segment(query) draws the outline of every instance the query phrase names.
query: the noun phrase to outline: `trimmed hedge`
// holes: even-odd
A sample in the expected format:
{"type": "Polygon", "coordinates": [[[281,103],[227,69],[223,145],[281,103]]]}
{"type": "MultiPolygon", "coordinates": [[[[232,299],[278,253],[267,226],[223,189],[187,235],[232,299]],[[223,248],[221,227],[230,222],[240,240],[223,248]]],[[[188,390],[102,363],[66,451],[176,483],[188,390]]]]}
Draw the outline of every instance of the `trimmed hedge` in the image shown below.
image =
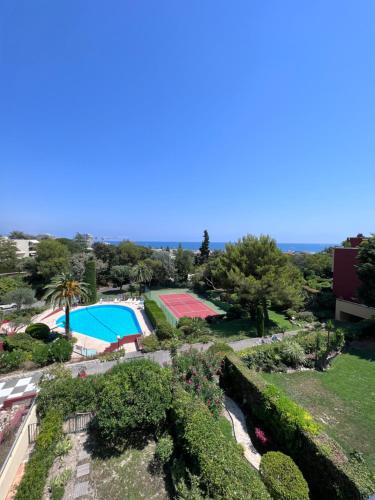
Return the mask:
{"type": "Polygon", "coordinates": [[[344,498],[357,499],[366,499],[373,491],[374,485],[368,470],[365,465],[358,462],[349,460],[339,444],[323,432],[308,412],[288,398],[285,394],[273,385],[266,382],[261,375],[247,368],[241,360],[234,354],[229,354],[225,357],[221,379],[221,383],[235,400],[241,405],[245,412],[262,422],[262,426],[273,435],[281,449],[292,457],[301,470],[308,483],[313,494],[320,498],[340,499],[344,498]]]}
{"type": "Polygon", "coordinates": [[[145,300],[144,303],[144,308],[147,315],[150,320],[151,323],[154,328],[158,328],[157,327],[159,323],[168,322],[164,313],[154,300],[145,300]]]}
{"type": "Polygon", "coordinates": [[[158,306],[156,302],[152,300],[145,300],[144,305],[145,311],[147,315],[150,320],[153,327],[155,328],[156,334],[159,340],[164,340],[172,338],[175,336],[176,330],[173,326],[170,325],[162,309],[158,306]]]}
{"type": "Polygon", "coordinates": [[[177,439],[177,443],[183,450],[187,464],[191,466],[193,474],[199,474],[209,497],[218,500],[230,500],[269,499],[270,497],[265,486],[257,473],[246,460],[234,440],[229,440],[222,432],[218,421],[214,419],[206,406],[179,387],[176,392],[172,405],[171,420],[177,439]]]}
{"type": "Polygon", "coordinates": [[[27,326],[25,333],[30,335],[32,338],[40,340],[47,341],[48,338],[50,334],[50,330],[49,326],[43,323],[35,323],[27,326]]]}
{"type": "Polygon", "coordinates": [[[309,500],[309,488],[301,472],[293,460],[288,456],[280,452],[271,451],[262,456],[260,466],[260,474],[272,497],[277,500],[309,500]]]}
{"type": "Polygon", "coordinates": [[[26,466],[25,473],[17,490],[15,500],[37,500],[42,499],[44,489],[49,471],[55,458],[55,451],[56,445],[62,435],[62,417],[60,413],[55,410],[50,410],[42,421],[39,434],[37,438],[34,450],[26,466]]]}

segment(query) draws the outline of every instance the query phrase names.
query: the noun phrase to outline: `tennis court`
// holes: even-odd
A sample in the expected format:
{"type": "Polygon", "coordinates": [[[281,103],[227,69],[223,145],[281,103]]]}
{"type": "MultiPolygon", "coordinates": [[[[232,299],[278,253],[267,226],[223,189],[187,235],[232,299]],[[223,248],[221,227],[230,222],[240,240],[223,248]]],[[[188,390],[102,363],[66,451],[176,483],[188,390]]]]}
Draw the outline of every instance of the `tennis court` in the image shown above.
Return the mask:
{"type": "Polygon", "coordinates": [[[171,294],[159,295],[159,298],[177,319],[183,317],[197,318],[196,317],[205,319],[210,316],[218,316],[218,313],[213,309],[191,295],[184,293],[179,294],[171,294]]]}

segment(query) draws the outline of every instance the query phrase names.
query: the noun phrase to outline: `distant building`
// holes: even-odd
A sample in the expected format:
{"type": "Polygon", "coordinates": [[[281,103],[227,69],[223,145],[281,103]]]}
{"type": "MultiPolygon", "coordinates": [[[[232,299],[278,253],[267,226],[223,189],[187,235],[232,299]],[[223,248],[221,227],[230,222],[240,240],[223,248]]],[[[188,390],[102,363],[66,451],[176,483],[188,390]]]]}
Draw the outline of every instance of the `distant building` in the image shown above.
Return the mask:
{"type": "MultiPolygon", "coordinates": [[[[36,253],[36,248],[39,242],[38,240],[32,239],[11,239],[10,241],[14,243],[16,245],[17,251],[17,257],[20,258],[30,257],[34,257],[36,253]]],[[[4,239],[10,239],[7,237],[1,237],[4,239]]]]}
{"type": "Polygon", "coordinates": [[[358,256],[359,247],[366,237],[359,235],[356,237],[349,237],[343,247],[335,247],[333,257],[333,292],[336,298],[336,304],[335,319],[342,321],[350,321],[370,318],[371,316],[375,316],[375,308],[365,306],[359,302],[358,295],[358,290],[361,284],[357,274],[358,256]]]}

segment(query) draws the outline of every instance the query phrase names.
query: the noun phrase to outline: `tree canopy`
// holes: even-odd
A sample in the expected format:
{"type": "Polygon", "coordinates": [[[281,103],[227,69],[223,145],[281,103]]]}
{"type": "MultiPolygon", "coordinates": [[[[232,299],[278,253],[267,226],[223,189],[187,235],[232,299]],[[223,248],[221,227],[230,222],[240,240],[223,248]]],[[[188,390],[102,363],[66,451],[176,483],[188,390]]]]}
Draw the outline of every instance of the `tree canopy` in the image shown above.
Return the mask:
{"type": "Polygon", "coordinates": [[[43,240],[38,244],[36,254],[36,265],[37,273],[41,276],[44,281],[48,281],[58,274],[70,272],[70,253],[67,247],[59,241],[53,240],[43,240]]]}
{"type": "Polygon", "coordinates": [[[362,242],[359,248],[357,272],[358,276],[361,281],[361,285],[358,291],[359,298],[368,306],[375,306],[375,235],[362,242]]]}
{"type": "Polygon", "coordinates": [[[269,303],[274,307],[278,308],[299,307],[302,302],[302,290],[303,278],[299,270],[293,266],[287,257],[277,246],[276,241],[268,236],[257,237],[249,235],[239,240],[236,244],[228,244],[225,250],[215,261],[216,266],[212,271],[213,280],[232,294],[232,299],[254,314],[257,305],[269,303]]]}
{"type": "Polygon", "coordinates": [[[0,272],[4,273],[11,272],[15,270],[17,266],[17,248],[14,242],[8,239],[0,238],[0,272]]]}

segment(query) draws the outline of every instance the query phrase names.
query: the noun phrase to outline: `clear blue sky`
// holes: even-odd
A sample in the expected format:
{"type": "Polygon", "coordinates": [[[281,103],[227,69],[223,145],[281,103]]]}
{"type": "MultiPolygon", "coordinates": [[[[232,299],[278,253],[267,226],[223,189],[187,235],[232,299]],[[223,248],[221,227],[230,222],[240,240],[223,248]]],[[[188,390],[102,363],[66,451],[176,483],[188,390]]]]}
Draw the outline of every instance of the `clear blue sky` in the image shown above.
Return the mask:
{"type": "Polygon", "coordinates": [[[127,237],[137,240],[199,240],[205,227],[214,241],[232,240],[246,233],[268,233],[282,242],[337,242],[350,234],[375,232],[375,1],[208,0],[104,1],[90,0],[0,0],[0,234],[14,229],[70,235],[80,231],[108,237],[127,237]]]}

